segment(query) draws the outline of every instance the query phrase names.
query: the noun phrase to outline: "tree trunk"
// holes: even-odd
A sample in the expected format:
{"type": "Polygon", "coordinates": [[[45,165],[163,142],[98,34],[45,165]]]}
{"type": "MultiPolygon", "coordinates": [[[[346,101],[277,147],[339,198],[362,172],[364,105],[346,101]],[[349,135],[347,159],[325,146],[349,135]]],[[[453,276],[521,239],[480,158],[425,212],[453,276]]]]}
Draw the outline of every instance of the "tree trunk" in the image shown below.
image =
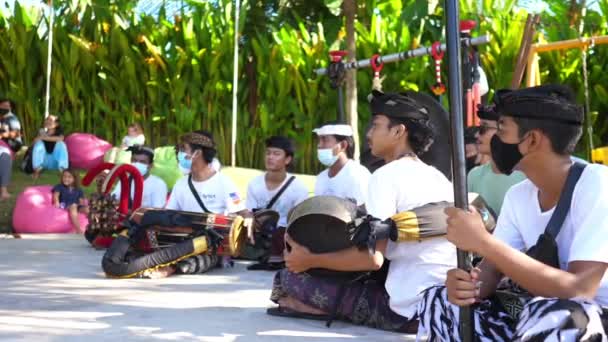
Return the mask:
{"type": "MultiPolygon", "coordinates": [[[[357,105],[358,97],[357,92],[356,69],[351,69],[346,72],[346,116],[348,121],[353,128],[355,145],[355,153],[354,158],[358,161],[360,153],[360,147],[358,129],[358,122],[357,105]]],[[[346,48],[348,53],[347,57],[347,61],[351,62],[356,60],[356,41],[354,24],[356,19],[357,5],[356,0],[343,0],[343,12],[345,20],[346,32],[346,48]]]]}

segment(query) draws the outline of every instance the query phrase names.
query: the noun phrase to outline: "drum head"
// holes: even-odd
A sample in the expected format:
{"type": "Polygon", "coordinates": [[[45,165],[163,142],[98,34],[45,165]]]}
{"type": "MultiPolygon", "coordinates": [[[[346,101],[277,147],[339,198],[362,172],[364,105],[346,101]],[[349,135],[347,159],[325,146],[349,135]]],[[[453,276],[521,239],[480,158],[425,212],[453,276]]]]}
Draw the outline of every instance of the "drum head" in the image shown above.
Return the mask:
{"type": "Polygon", "coordinates": [[[302,217],[290,224],[287,232],[292,239],[299,244],[304,246],[314,253],[323,253],[334,252],[354,246],[353,245],[346,231],[347,224],[339,219],[330,216],[319,214],[311,214],[306,216],[302,217]]]}

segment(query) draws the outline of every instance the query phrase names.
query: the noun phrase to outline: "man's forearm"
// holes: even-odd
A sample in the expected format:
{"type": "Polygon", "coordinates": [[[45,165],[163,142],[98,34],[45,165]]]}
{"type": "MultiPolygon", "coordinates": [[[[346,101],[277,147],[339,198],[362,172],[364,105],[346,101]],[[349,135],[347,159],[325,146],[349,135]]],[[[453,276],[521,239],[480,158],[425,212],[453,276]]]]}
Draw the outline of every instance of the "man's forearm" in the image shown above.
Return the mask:
{"type": "Polygon", "coordinates": [[[581,289],[578,285],[578,280],[576,275],[566,271],[549,266],[532,258],[525,254],[512,248],[503,242],[497,239],[493,236],[489,236],[489,238],[480,252],[484,258],[496,267],[496,269],[533,294],[539,296],[565,298],[571,298],[579,296],[585,296],[585,293],[581,293],[581,289]]]}
{"type": "Polygon", "coordinates": [[[376,270],[380,268],[384,259],[381,252],[377,251],[371,255],[367,249],[361,250],[355,247],[352,247],[347,249],[336,252],[319,254],[313,254],[315,268],[322,268],[340,271],[365,271],[376,270]]]}
{"type": "Polygon", "coordinates": [[[494,294],[498,285],[498,284],[503,276],[497,268],[487,260],[482,260],[478,267],[479,267],[481,271],[479,276],[479,280],[481,283],[480,289],[480,293],[479,297],[483,299],[488,297],[494,294]]]}

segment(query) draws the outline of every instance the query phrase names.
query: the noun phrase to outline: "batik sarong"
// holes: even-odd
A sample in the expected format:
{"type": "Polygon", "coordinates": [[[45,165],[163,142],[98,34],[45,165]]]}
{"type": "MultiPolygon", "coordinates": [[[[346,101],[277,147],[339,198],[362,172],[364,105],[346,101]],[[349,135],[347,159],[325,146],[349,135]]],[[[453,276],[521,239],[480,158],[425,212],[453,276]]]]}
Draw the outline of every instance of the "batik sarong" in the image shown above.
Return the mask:
{"type": "Polygon", "coordinates": [[[341,320],[378,329],[407,333],[415,333],[417,326],[417,321],[400,315],[391,310],[389,304],[389,296],[382,284],[373,279],[349,281],[310,275],[306,273],[293,273],[284,268],[275,275],[271,298],[275,303],[279,303],[279,299],[289,296],[305,304],[323,311],[329,314],[335,313],[335,318],[341,320]]]}
{"type": "MultiPolygon", "coordinates": [[[[512,318],[496,297],[492,297],[473,306],[474,326],[474,341],[607,341],[605,326],[603,326],[608,318],[608,313],[595,302],[582,299],[564,299],[536,297],[527,299],[517,320],[512,318]]],[[[447,298],[447,291],[444,285],[428,288],[423,294],[423,298],[419,305],[418,314],[420,322],[418,333],[419,341],[423,336],[427,336],[429,341],[461,341],[459,330],[459,307],[450,303],[447,298]]]]}

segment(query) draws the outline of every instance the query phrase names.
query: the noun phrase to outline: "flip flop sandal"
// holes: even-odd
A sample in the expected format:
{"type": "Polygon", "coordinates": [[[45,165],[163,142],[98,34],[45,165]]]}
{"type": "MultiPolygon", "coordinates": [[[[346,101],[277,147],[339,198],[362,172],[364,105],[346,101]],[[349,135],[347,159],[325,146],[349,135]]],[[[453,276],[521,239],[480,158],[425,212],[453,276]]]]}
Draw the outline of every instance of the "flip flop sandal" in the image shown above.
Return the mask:
{"type": "Polygon", "coordinates": [[[285,317],[303,319],[322,321],[327,321],[330,319],[329,315],[317,314],[312,314],[300,312],[285,308],[279,307],[275,307],[271,308],[268,308],[266,312],[268,315],[281,317],[285,317]]]}

